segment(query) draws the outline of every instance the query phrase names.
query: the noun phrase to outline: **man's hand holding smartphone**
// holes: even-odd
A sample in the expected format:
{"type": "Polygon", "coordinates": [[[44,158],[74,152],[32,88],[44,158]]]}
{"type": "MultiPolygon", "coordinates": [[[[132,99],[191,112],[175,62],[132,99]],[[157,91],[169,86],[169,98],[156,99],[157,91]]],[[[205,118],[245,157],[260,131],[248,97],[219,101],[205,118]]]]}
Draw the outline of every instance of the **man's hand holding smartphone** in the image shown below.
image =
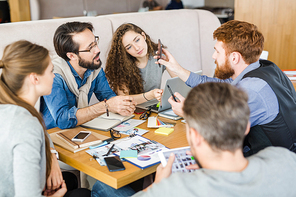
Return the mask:
{"type": "MultiPolygon", "coordinates": [[[[162,58],[162,44],[159,38],[158,41],[158,56],[157,61],[162,58]]],[[[160,63],[158,63],[159,67],[161,66],[160,63]]]]}
{"type": "Polygon", "coordinates": [[[177,102],[174,100],[172,96],[168,99],[168,102],[171,104],[173,112],[177,115],[183,117],[183,107],[185,99],[182,95],[177,92],[176,93],[175,91],[174,96],[178,98],[177,101],[177,102]]]}

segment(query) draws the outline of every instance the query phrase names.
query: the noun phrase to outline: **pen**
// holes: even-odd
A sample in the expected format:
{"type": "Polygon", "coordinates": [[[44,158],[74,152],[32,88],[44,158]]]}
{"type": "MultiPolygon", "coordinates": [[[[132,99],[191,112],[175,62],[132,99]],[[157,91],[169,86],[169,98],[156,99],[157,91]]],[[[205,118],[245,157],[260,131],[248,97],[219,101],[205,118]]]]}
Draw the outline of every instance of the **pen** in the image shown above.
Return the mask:
{"type": "Polygon", "coordinates": [[[113,144],[106,154],[102,155],[104,156],[108,156],[112,150],[115,145],[116,144],[113,144]]]}
{"type": "Polygon", "coordinates": [[[175,102],[177,102],[176,98],[173,93],[169,85],[167,85],[168,89],[170,92],[175,102]]]}
{"type": "Polygon", "coordinates": [[[104,99],[106,109],[107,117],[109,117],[109,115],[108,104],[106,103],[107,99],[104,99]]]}

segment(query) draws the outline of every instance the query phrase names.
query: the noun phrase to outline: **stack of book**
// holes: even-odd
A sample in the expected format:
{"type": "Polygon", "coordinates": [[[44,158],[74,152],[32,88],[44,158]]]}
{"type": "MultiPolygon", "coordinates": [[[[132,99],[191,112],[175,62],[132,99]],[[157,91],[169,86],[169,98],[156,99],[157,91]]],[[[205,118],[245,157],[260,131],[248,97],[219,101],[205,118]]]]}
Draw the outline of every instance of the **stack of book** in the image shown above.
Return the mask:
{"type": "Polygon", "coordinates": [[[90,131],[86,129],[81,127],[76,127],[76,128],[61,130],[54,133],[51,133],[50,136],[54,144],[58,145],[74,153],[88,148],[89,146],[101,143],[101,142],[109,137],[93,132],[82,142],[72,141],[72,138],[77,135],[80,131],[90,131]]]}
{"type": "Polygon", "coordinates": [[[296,80],[296,69],[292,69],[294,70],[283,70],[283,71],[290,80],[296,80]]]}

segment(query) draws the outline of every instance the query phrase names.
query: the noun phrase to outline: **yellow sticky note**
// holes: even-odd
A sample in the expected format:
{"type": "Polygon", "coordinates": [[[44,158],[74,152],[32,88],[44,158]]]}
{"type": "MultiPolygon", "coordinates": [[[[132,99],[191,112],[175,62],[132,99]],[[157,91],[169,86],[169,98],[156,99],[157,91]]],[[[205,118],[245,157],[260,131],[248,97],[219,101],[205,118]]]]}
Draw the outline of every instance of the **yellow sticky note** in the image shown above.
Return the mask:
{"type": "Polygon", "coordinates": [[[155,131],[156,134],[167,135],[168,135],[174,131],[174,128],[168,128],[162,127],[156,130],[155,131]]]}

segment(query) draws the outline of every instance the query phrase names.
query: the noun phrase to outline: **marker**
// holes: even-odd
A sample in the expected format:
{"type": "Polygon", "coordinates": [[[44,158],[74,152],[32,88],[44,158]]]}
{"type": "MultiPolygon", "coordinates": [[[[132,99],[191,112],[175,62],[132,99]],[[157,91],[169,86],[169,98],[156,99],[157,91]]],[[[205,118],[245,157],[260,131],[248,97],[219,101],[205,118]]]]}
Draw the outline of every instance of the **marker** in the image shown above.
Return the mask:
{"type": "Polygon", "coordinates": [[[113,144],[106,154],[102,155],[104,156],[108,156],[112,150],[115,145],[116,144],[113,144]]]}
{"type": "Polygon", "coordinates": [[[98,145],[93,146],[89,146],[89,149],[93,149],[101,147],[107,145],[108,143],[109,142],[105,141],[104,142],[98,145]]]}
{"type": "Polygon", "coordinates": [[[169,85],[167,85],[168,89],[172,96],[175,102],[177,102],[176,98],[173,93],[169,85]]]}

